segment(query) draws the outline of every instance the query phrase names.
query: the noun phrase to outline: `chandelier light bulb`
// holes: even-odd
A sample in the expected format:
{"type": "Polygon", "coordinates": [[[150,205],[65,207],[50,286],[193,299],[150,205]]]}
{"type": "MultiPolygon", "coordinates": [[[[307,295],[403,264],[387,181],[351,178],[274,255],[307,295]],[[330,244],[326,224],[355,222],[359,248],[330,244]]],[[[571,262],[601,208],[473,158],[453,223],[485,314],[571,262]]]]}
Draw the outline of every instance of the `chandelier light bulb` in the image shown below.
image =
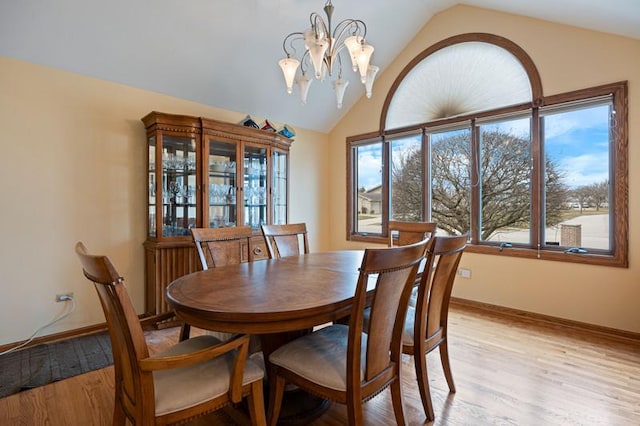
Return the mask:
{"type": "Polygon", "coordinates": [[[302,104],[306,104],[309,88],[312,82],[313,81],[311,77],[307,75],[303,72],[301,76],[296,79],[296,83],[298,84],[300,91],[301,100],[302,104]]]}
{"type": "Polygon", "coordinates": [[[363,41],[363,37],[354,35],[349,37],[345,39],[344,44],[348,49],[352,65],[353,70],[354,72],[358,70],[358,66],[356,56],[359,48],[363,41]]]}
{"type": "Polygon", "coordinates": [[[374,65],[369,65],[367,72],[365,86],[365,90],[367,98],[371,98],[372,94],[372,88],[376,75],[380,68],[374,65]]]}
{"type": "Polygon", "coordinates": [[[320,79],[322,75],[322,70],[324,62],[324,57],[329,45],[325,40],[317,40],[311,44],[308,51],[315,71],[315,75],[317,79],[320,79]]]}
{"type": "Polygon", "coordinates": [[[357,54],[356,58],[361,77],[361,81],[363,84],[366,83],[366,78],[371,56],[373,55],[374,47],[368,44],[362,44],[357,54]]]}
{"type": "Polygon", "coordinates": [[[338,109],[342,109],[343,100],[346,89],[349,83],[349,81],[340,77],[333,82],[334,90],[335,90],[337,107],[338,109]]]}
{"type": "Polygon", "coordinates": [[[279,64],[283,72],[285,79],[287,89],[287,93],[292,94],[292,88],[295,74],[300,63],[297,59],[287,57],[279,61],[279,64]]]}

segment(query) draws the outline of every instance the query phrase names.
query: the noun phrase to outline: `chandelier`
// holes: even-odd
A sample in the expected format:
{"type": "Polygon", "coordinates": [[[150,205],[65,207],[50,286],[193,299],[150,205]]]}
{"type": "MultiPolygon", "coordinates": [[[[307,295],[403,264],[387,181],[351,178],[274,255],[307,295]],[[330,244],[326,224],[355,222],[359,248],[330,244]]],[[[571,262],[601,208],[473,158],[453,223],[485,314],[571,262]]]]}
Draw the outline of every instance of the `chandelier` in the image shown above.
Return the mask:
{"type": "Polygon", "coordinates": [[[370,99],[374,79],[380,68],[369,63],[375,47],[366,42],[366,24],[360,19],[346,19],[340,22],[332,30],[332,17],[334,9],[331,0],[327,0],[324,9],[327,18],[326,23],[318,13],[314,12],[310,15],[310,28],[303,32],[294,32],[286,36],[283,41],[283,49],[287,57],[280,60],[279,64],[283,72],[286,84],[287,92],[291,95],[294,83],[299,86],[302,104],[306,104],[309,87],[312,81],[310,71],[317,80],[324,81],[327,75],[331,77],[337,73],[337,77],[332,83],[336,96],[337,108],[341,108],[344,94],[349,82],[342,77],[343,65],[342,52],[348,53],[350,62],[346,66],[350,65],[355,72],[359,72],[361,81],[365,86],[366,97],[370,99]],[[299,60],[295,58],[297,51],[294,45],[304,43],[304,52],[299,60]],[[296,75],[299,67],[301,72],[296,75]]]}

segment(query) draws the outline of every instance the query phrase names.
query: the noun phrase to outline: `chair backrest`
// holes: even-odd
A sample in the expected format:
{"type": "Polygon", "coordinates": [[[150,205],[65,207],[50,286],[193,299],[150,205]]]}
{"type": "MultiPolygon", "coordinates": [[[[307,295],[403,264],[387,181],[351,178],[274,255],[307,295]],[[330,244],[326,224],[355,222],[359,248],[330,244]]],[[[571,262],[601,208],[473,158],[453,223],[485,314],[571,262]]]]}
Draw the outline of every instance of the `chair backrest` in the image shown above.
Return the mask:
{"type": "Polygon", "coordinates": [[[265,238],[270,258],[275,259],[283,257],[300,255],[302,253],[309,254],[309,246],[306,225],[305,223],[298,223],[294,224],[270,225],[262,225],[262,231],[265,238]]]}
{"type": "MultiPolygon", "coordinates": [[[[115,393],[123,398],[123,406],[128,407],[141,406],[141,401],[148,400],[153,401],[154,390],[152,374],[141,372],[138,361],[149,356],[148,349],[139,320],[124,283],[124,279],[120,276],[108,257],[88,254],[86,247],[79,241],[74,248],[80,260],[85,277],[94,283],[105,315],[111,340],[114,364],[116,386],[120,386],[120,390],[115,393]]],[[[152,410],[148,415],[153,418],[155,414],[152,410]]],[[[150,407],[142,408],[153,410],[153,403],[150,407]]]]}
{"type": "Polygon", "coordinates": [[[393,221],[388,222],[389,236],[388,245],[389,247],[406,245],[415,243],[435,235],[437,226],[436,222],[415,222],[393,221]]]}
{"type": "Polygon", "coordinates": [[[236,227],[212,228],[191,228],[191,232],[199,257],[201,264],[203,270],[233,264],[251,262],[255,259],[251,247],[252,230],[250,226],[238,226],[236,227]]]}
{"type": "Polygon", "coordinates": [[[467,243],[468,235],[447,237],[443,236],[433,238],[433,246],[427,250],[425,271],[422,276],[418,290],[418,296],[416,304],[416,324],[422,330],[415,330],[416,336],[421,335],[427,338],[442,333],[446,328],[451,294],[459,263],[467,243]]]}
{"type": "Polygon", "coordinates": [[[367,334],[365,381],[369,381],[380,375],[389,374],[394,364],[400,362],[401,353],[402,333],[411,290],[420,264],[430,241],[424,240],[414,244],[400,247],[373,249],[366,249],[361,266],[354,301],[349,320],[349,358],[347,372],[352,387],[360,382],[361,337],[363,330],[364,309],[370,305],[369,320],[369,328],[371,332],[367,334]],[[375,289],[371,290],[372,280],[375,280],[375,289]],[[373,290],[373,296],[367,292],[373,290]],[[367,300],[372,301],[368,305],[367,300]]]}

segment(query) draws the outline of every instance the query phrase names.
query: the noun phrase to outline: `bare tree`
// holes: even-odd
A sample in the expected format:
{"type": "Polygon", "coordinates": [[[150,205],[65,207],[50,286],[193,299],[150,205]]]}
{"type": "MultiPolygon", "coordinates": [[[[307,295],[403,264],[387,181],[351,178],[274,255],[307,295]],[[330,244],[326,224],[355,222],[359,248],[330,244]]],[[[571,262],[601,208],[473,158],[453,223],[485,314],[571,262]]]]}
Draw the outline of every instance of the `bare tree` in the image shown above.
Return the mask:
{"type": "Polygon", "coordinates": [[[578,202],[580,209],[580,213],[582,213],[584,208],[588,206],[591,198],[591,192],[588,185],[584,185],[571,190],[571,194],[572,198],[578,202]]]}
{"type": "Polygon", "coordinates": [[[589,185],[590,197],[591,195],[590,201],[595,205],[597,212],[606,203],[608,203],[609,197],[609,180],[605,179],[603,182],[596,183],[589,185]]]}
{"type": "MultiPolygon", "coordinates": [[[[439,140],[431,144],[431,204],[432,218],[440,228],[451,234],[463,234],[471,229],[471,187],[481,184],[480,190],[482,207],[482,226],[481,237],[486,240],[497,230],[511,226],[528,226],[531,219],[530,158],[529,141],[498,130],[482,132],[480,178],[471,175],[472,156],[470,134],[461,132],[439,140]]],[[[401,211],[409,218],[421,218],[422,168],[420,151],[416,151],[402,159],[392,168],[393,189],[392,200],[394,212],[401,211]]],[[[563,174],[551,159],[547,159],[545,166],[546,180],[546,225],[552,225],[561,222],[560,213],[566,203],[567,191],[563,174]]]]}
{"type": "Polygon", "coordinates": [[[545,218],[547,227],[555,225],[563,221],[562,211],[566,209],[567,201],[569,197],[569,189],[565,182],[565,174],[551,159],[547,157],[545,163],[545,218]]]}
{"type": "Polygon", "coordinates": [[[470,169],[472,154],[469,133],[456,133],[448,137],[441,139],[431,145],[431,187],[432,195],[431,200],[432,220],[438,223],[440,228],[451,234],[463,234],[469,232],[470,228],[471,196],[471,184],[477,184],[477,178],[472,182],[470,169]]]}
{"type": "Polygon", "coordinates": [[[604,181],[587,185],[585,185],[575,188],[571,191],[571,195],[580,205],[580,211],[582,212],[584,206],[592,205],[596,207],[596,210],[600,210],[604,204],[608,202],[609,198],[609,180],[605,179],[604,181]]]}
{"type": "Polygon", "coordinates": [[[423,186],[422,169],[422,158],[420,150],[415,150],[399,154],[392,164],[392,219],[397,220],[418,221],[422,219],[422,190],[423,186]]]}

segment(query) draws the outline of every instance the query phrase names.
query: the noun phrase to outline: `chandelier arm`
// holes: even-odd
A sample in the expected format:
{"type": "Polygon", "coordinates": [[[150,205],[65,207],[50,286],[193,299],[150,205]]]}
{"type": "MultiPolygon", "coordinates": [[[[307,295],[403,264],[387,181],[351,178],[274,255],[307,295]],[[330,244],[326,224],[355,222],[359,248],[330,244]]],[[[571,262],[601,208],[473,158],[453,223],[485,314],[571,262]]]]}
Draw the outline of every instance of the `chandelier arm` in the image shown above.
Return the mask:
{"type": "Polygon", "coordinates": [[[301,39],[303,39],[303,33],[301,32],[295,32],[288,34],[283,40],[283,44],[282,46],[284,51],[288,58],[289,57],[294,56],[298,52],[297,51],[293,44],[296,40],[301,39]],[[289,46],[292,51],[292,53],[291,54],[287,48],[287,44],[288,42],[289,46]]]}
{"type": "Polygon", "coordinates": [[[338,73],[338,78],[341,79],[342,77],[342,62],[341,55],[337,54],[336,56],[338,61],[339,68],[338,73]]]}
{"type": "Polygon", "coordinates": [[[322,26],[321,27],[325,34],[325,37],[330,37],[331,22],[329,18],[329,23],[327,27],[327,25],[319,14],[313,11],[310,16],[310,20],[311,28],[314,30],[316,38],[318,37],[318,27],[322,26]]]}
{"type": "Polygon", "coordinates": [[[300,69],[302,74],[304,75],[309,67],[310,66],[309,61],[309,59],[310,55],[308,50],[306,50],[300,60],[300,69]]]}
{"type": "Polygon", "coordinates": [[[363,20],[355,19],[345,19],[339,23],[336,27],[334,31],[333,37],[339,45],[339,40],[346,38],[345,35],[361,35],[363,44],[366,38],[367,29],[366,25],[363,20]]]}

